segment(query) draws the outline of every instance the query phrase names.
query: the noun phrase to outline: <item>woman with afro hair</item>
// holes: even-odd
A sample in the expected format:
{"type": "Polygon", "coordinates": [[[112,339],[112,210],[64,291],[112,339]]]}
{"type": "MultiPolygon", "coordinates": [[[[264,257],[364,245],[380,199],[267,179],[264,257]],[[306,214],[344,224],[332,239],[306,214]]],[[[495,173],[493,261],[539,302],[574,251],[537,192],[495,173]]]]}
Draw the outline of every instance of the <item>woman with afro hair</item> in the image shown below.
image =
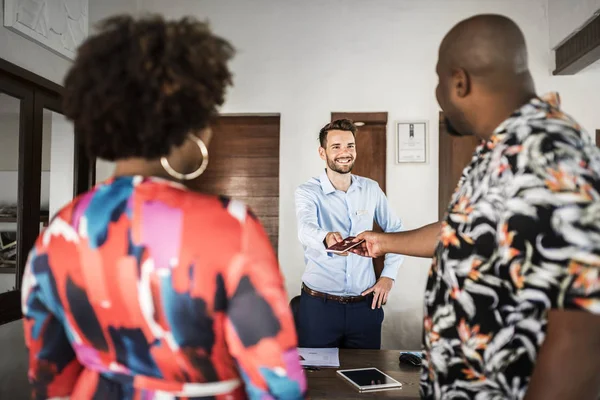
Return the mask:
{"type": "Polygon", "coordinates": [[[60,398],[83,399],[212,399],[271,398],[292,399],[305,398],[306,381],[299,363],[294,325],[277,260],[261,225],[243,203],[190,190],[184,185],[204,172],[210,157],[211,121],[224,101],[226,88],[232,81],[228,63],[235,52],[229,43],[211,32],[207,24],[188,18],[169,22],[156,15],[136,20],[125,15],[104,20],[98,32],[81,45],[76,59],[65,80],[64,111],[83,140],[90,156],[116,162],[114,175],[83,194],[59,211],[37,240],[29,256],[22,287],[25,338],[29,353],[29,375],[34,399],[60,398]]]}

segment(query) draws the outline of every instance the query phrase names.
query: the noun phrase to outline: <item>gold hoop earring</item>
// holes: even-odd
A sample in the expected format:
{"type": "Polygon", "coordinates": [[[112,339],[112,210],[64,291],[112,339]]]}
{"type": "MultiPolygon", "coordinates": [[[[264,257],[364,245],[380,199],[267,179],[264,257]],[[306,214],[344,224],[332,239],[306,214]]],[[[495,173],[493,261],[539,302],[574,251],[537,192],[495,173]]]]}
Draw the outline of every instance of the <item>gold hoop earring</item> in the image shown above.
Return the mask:
{"type": "Polygon", "coordinates": [[[200,150],[202,155],[202,162],[198,169],[192,172],[187,174],[183,174],[174,170],[170,165],[166,157],[161,157],[160,161],[162,166],[167,173],[172,177],[178,180],[192,180],[198,177],[206,170],[208,163],[208,150],[204,142],[199,138],[195,136],[190,134],[188,138],[196,143],[200,150]]]}

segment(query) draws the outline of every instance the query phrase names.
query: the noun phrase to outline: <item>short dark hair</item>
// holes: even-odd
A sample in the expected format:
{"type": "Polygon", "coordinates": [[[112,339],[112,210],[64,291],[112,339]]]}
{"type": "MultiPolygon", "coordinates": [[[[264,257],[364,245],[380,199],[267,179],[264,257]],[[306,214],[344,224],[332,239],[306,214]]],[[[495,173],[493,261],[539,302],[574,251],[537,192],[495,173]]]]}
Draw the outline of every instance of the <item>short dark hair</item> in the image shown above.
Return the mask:
{"type": "Polygon", "coordinates": [[[356,137],[357,128],[353,121],[348,119],[339,119],[331,122],[327,124],[320,130],[319,135],[319,139],[321,147],[325,148],[326,146],[327,136],[329,131],[333,130],[348,131],[352,132],[353,136],[356,137]]]}
{"type": "Polygon", "coordinates": [[[234,49],[227,41],[212,34],[208,24],[188,17],[174,21],[167,21],[159,16],[148,16],[137,20],[124,15],[110,18],[100,23],[98,33],[90,37],[79,47],[76,59],[65,79],[64,112],[66,117],[74,122],[76,134],[81,135],[90,156],[112,161],[132,157],[155,159],[168,154],[172,148],[182,144],[188,133],[206,128],[224,101],[226,87],[232,83],[228,62],[233,57],[234,49]]]}

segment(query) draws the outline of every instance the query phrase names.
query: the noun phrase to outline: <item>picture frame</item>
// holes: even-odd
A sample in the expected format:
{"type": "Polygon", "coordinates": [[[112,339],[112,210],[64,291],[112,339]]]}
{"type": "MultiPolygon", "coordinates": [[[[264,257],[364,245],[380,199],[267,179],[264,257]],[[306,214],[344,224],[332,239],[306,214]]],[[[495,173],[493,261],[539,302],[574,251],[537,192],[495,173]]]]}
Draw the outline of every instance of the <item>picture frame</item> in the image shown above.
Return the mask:
{"type": "Polygon", "coordinates": [[[396,141],[396,163],[427,163],[427,155],[428,121],[424,120],[413,120],[411,121],[398,121],[395,123],[396,141]]]}

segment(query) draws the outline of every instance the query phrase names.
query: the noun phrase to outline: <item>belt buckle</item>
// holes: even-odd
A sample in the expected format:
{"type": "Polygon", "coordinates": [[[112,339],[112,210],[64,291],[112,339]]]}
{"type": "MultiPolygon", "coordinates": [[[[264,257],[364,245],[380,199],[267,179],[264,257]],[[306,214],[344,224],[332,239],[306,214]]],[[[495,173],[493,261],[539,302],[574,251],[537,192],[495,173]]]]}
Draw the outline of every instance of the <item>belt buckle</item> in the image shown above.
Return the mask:
{"type": "Polygon", "coordinates": [[[350,301],[349,297],[340,297],[339,303],[340,302],[342,304],[349,304],[350,302],[350,301]]]}

